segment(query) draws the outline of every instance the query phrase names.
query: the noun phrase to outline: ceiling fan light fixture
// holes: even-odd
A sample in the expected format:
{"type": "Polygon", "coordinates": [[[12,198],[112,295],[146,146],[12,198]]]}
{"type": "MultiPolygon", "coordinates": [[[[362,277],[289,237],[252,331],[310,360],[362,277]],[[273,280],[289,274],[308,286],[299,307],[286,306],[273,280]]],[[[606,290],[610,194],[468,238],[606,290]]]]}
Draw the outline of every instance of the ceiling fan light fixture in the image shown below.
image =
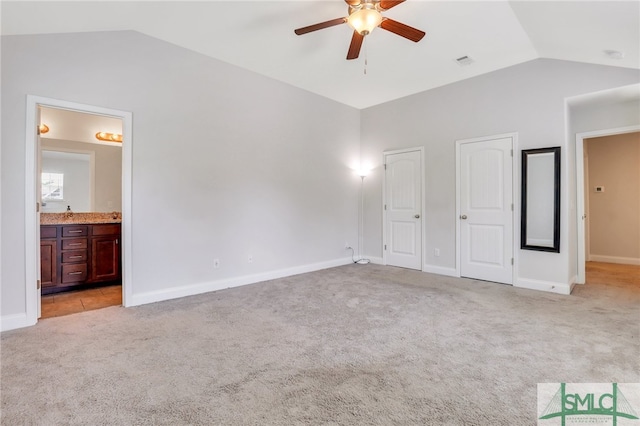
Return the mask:
{"type": "Polygon", "coordinates": [[[350,26],[361,35],[364,36],[370,34],[373,29],[380,25],[382,21],[382,16],[378,10],[376,10],[374,4],[363,4],[363,7],[350,14],[347,21],[350,26]]]}

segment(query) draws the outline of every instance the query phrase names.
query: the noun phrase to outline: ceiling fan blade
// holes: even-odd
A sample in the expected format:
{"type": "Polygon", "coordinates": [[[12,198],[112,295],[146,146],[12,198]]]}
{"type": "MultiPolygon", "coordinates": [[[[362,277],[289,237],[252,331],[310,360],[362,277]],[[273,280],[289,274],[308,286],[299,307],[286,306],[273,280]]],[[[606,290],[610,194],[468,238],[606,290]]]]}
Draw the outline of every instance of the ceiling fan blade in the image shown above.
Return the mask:
{"type": "Polygon", "coordinates": [[[346,59],[350,60],[358,58],[363,41],[364,37],[356,31],[354,31],[353,35],[346,59]]]}
{"type": "Polygon", "coordinates": [[[382,21],[380,27],[386,30],[394,33],[415,42],[419,41],[425,36],[425,32],[401,23],[392,19],[387,18],[382,21]]]}
{"type": "Polygon", "coordinates": [[[380,3],[380,8],[384,10],[387,10],[400,4],[404,2],[406,0],[381,0],[380,3]]]}
{"type": "Polygon", "coordinates": [[[338,18],[332,20],[312,25],[294,30],[295,34],[300,35],[326,28],[342,24],[346,22],[348,18],[338,18]]]}

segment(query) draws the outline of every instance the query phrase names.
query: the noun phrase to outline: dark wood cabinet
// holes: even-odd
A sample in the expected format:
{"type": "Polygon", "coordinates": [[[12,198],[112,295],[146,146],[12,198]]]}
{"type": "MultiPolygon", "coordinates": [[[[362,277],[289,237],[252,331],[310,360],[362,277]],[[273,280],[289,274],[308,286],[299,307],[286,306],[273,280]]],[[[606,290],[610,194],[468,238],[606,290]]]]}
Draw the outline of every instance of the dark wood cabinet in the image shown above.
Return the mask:
{"type": "Polygon", "coordinates": [[[90,280],[93,282],[112,281],[120,278],[120,225],[94,225],[91,240],[91,269],[90,280]]]}
{"type": "Polygon", "coordinates": [[[55,286],[57,283],[57,243],[56,238],[52,240],[41,240],[40,249],[41,271],[41,284],[43,289],[47,287],[55,286]]]}
{"type": "Polygon", "coordinates": [[[71,289],[77,286],[96,283],[117,281],[121,280],[120,257],[120,248],[121,228],[120,224],[82,224],[78,225],[41,225],[41,271],[42,293],[47,294],[71,289]]]}

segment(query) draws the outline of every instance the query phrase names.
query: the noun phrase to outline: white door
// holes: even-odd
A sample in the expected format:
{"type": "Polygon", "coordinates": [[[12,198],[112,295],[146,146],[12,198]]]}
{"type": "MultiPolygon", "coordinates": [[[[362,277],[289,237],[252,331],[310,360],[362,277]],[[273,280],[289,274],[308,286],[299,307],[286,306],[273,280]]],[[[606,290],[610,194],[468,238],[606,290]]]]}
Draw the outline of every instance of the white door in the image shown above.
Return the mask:
{"type": "MultiPolygon", "coordinates": [[[[39,127],[35,130],[36,132],[36,175],[35,179],[36,187],[36,197],[38,208],[38,212],[36,215],[36,231],[37,249],[36,262],[37,278],[38,282],[36,294],[37,300],[37,318],[41,318],[41,285],[42,279],[41,275],[40,240],[40,215],[39,213],[42,209],[42,190],[41,178],[42,174],[41,145],[41,139],[39,127]]],[[[36,123],[39,126],[41,122],[41,111],[39,106],[36,107],[36,123]]]]}
{"type": "Polygon", "coordinates": [[[513,283],[513,199],[512,190],[513,182],[512,137],[465,143],[460,145],[460,269],[461,276],[478,279],[509,284],[513,283]]]}
{"type": "Polygon", "coordinates": [[[422,270],[422,165],[422,155],[420,150],[400,153],[385,154],[385,236],[384,243],[385,263],[389,265],[422,270]]]}

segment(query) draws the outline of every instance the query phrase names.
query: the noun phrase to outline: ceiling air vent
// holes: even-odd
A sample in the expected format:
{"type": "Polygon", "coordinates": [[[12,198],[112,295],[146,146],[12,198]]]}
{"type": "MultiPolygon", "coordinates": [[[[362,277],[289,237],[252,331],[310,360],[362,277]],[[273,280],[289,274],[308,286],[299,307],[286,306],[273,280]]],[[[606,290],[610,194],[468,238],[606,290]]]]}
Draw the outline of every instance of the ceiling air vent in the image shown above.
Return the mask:
{"type": "Polygon", "coordinates": [[[471,57],[467,56],[464,56],[457,58],[456,61],[460,66],[466,66],[470,65],[475,62],[474,61],[471,57]]]}

